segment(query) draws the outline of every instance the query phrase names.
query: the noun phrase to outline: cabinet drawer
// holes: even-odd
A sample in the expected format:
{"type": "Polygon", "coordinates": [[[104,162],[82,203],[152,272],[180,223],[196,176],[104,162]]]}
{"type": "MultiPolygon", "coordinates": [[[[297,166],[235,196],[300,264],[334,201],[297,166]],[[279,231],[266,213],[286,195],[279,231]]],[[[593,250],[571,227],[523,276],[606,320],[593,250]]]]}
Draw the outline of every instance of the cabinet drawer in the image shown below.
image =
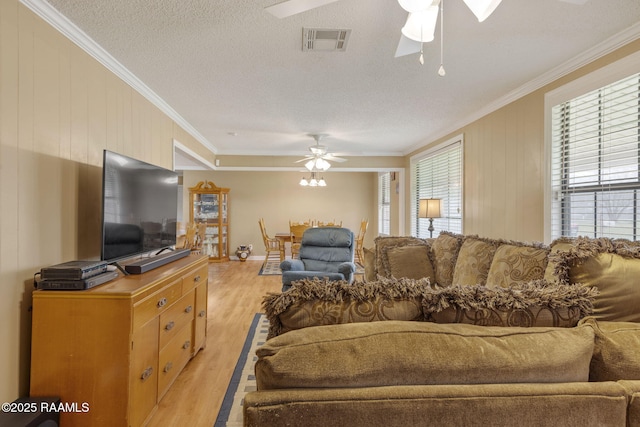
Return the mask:
{"type": "Polygon", "coordinates": [[[164,312],[176,302],[182,296],[182,283],[180,279],[178,279],[160,290],[141,301],[134,306],[133,323],[133,330],[136,330],[154,317],[164,312]]]}
{"type": "Polygon", "coordinates": [[[194,271],[183,277],[183,292],[187,292],[208,279],[208,265],[205,265],[200,268],[194,271]]]}
{"type": "Polygon", "coordinates": [[[189,324],[181,329],[177,333],[160,352],[159,359],[158,398],[159,400],[164,394],[190,358],[191,350],[191,342],[192,326],[189,324]]]}
{"type": "Polygon", "coordinates": [[[191,323],[194,318],[195,307],[194,306],[194,299],[195,291],[193,290],[187,294],[166,310],[160,315],[160,342],[159,347],[161,349],[186,325],[191,323]]]}
{"type": "Polygon", "coordinates": [[[158,365],[158,318],[154,318],[138,330],[134,332],[132,344],[130,380],[130,398],[129,403],[130,425],[134,426],[138,426],[142,425],[157,403],[158,365]]]}
{"type": "Polygon", "coordinates": [[[195,318],[193,336],[193,354],[195,355],[200,348],[204,348],[206,339],[207,306],[208,292],[207,293],[208,288],[207,283],[202,283],[195,288],[195,318]]]}

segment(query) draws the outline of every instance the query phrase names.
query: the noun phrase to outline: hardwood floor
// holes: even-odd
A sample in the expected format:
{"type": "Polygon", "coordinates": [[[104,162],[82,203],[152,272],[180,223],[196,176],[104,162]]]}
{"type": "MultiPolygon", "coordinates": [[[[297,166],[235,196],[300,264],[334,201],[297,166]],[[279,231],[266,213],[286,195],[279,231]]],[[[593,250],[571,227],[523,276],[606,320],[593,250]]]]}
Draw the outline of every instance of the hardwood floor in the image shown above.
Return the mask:
{"type": "Polygon", "coordinates": [[[148,426],[153,427],[183,426],[198,427],[212,427],[216,418],[252,320],[255,313],[262,311],[261,307],[262,297],[269,292],[281,292],[281,276],[261,276],[257,275],[263,262],[250,260],[245,262],[233,261],[222,263],[210,263],[209,270],[208,311],[206,348],[198,353],[188,364],[160,403],[148,426]]]}

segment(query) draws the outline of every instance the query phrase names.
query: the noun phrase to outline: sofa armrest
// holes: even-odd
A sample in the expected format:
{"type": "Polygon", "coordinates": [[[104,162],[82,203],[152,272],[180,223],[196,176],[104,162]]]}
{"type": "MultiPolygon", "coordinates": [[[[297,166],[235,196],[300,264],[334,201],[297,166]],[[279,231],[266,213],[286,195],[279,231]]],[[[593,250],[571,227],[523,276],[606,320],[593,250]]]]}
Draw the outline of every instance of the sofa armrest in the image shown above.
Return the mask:
{"type": "Polygon", "coordinates": [[[298,259],[291,259],[287,260],[281,261],[280,268],[283,272],[286,271],[304,271],[305,269],[304,265],[302,261],[298,259]]]}

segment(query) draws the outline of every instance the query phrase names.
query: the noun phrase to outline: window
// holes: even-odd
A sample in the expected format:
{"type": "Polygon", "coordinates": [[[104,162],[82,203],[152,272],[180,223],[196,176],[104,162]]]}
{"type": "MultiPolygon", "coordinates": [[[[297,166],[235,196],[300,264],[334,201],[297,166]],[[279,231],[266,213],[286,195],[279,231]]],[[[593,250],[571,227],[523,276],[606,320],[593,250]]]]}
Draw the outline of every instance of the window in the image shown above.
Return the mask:
{"type": "Polygon", "coordinates": [[[433,225],[435,230],[433,236],[435,237],[444,230],[458,233],[462,233],[462,174],[463,144],[462,135],[411,159],[412,200],[411,207],[411,235],[423,238],[430,237],[429,226],[429,219],[423,218],[418,218],[419,200],[427,198],[436,198],[441,199],[441,218],[434,218],[433,225]]]}
{"type": "Polygon", "coordinates": [[[390,235],[390,198],[391,194],[390,189],[391,179],[391,174],[387,172],[379,174],[378,192],[378,233],[382,235],[390,235]]]}
{"type": "Polygon", "coordinates": [[[556,105],[551,110],[551,190],[551,237],[568,236],[578,236],[623,238],[638,240],[640,218],[640,74],[636,74],[556,105]]]}

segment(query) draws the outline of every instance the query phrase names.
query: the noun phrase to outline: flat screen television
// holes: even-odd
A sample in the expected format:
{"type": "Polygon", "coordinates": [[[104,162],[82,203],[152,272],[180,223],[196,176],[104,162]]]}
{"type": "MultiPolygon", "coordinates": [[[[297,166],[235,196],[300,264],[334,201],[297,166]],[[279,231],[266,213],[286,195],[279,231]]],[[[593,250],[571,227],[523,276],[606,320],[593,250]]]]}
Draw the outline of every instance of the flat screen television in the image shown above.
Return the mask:
{"type": "Polygon", "coordinates": [[[173,171],[166,169],[106,150],[104,149],[103,166],[101,259],[108,262],[113,262],[151,251],[159,252],[176,244],[176,222],[178,206],[178,175],[173,171]]]}

